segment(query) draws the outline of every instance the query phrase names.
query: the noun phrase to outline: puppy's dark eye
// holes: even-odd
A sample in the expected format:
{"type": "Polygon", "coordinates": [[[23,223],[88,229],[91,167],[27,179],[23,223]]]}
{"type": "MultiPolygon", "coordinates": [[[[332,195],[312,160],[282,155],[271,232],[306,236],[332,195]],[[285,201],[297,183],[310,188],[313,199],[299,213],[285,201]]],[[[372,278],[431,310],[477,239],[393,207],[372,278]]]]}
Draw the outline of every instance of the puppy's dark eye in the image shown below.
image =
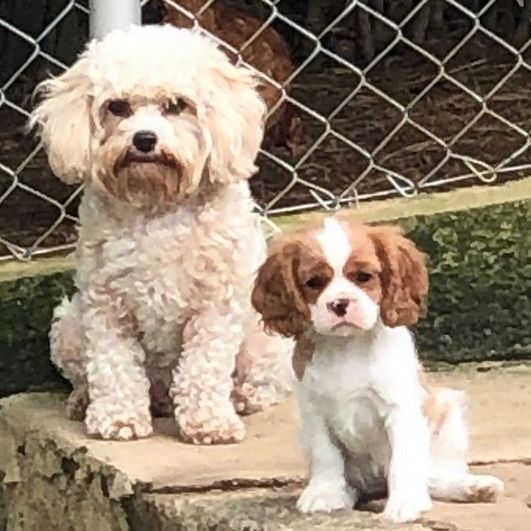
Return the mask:
{"type": "Polygon", "coordinates": [[[163,110],[165,114],[177,115],[181,113],[187,106],[186,101],[181,98],[177,98],[172,100],[168,100],[164,105],[163,110]]]}
{"type": "Polygon", "coordinates": [[[326,277],[316,275],[312,277],[304,284],[308,287],[312,289],[318,289],[322,288],[326,285],[327,281],[326,277]]]}
{"type": "Polygon", "coordinates": [[[128,101],[124,99],[117,99],[113,100],[110,100],[107,105],[107,108],[111,114],[121,117],[127,117],[132,114],[132,110],[130,105],[128,101]]]}
{"type": "Polygon", "coordinates": [[[373,277],[374,276],[370,273],[365,271],[357,271],[354,276],[354,280],[360,283],[365,283],[372,279],[373,277]]]}

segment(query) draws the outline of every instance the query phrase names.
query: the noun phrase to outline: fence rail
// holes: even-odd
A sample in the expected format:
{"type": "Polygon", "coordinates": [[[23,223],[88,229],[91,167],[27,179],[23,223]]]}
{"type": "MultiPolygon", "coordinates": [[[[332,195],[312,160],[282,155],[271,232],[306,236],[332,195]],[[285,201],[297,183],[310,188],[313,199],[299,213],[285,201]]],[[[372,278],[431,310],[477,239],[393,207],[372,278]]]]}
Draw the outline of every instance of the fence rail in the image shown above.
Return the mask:
{"type": "MultiPolygon", "coordinates": [[[[143,0],[142,5],[144,22],[158,22],[164,15],[170,23],[186,26],[199,25],[215,37],[233,58],[255,69],[264,82],[264,97],[270,109],[269,125],[259,163],[261,170],[251,183],[259,211],[265,216],[316,208],[334,209],[342,205],[395,196],[406,197],[480,183],[491,183],[528,176],[531,169],[531,99],[530,0],[252,0],[143,0]]],[[[50,72],[56,74],[73,62],[88,35],[89,1],[45,0],[5,0],[0,11],[0,259],[29,259],[33,256],[72,248],[75,241],[76,210],[81,190],[64,185],[52,177],[41,147],[23,133],[35,85],[50,72]]]]}

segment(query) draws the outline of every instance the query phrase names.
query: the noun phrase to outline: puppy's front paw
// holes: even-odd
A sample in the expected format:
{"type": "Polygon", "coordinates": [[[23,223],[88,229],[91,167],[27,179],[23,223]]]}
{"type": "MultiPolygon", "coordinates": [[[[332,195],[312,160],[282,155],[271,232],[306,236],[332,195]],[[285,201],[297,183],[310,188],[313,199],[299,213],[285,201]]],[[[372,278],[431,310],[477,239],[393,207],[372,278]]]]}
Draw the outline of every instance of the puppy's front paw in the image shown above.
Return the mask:
{"type": "Polygon", "coordinates": [[[427,492],[412,492],[410,493],[395,493],[390,496],[387,503],[383,514],[385,518],[393,522],[409,522],[417,520],[421,515],[421,513],[430,509],[432,505],[431,500],[427,492]]]}
{"type": "Polygon", "coordinates": [[[323,512],[329,512],[344,509],[351,509],[355,506],[356,498],[355,491],[351,489],[342,481],[328,481],[310,481],[309,485],[303,491],[297,502],[297,507],[302,513],[323,512]]]}
{"type": "Polygon", "coordinates": [[[85,422],[88,434],[99,436],[104,439],[111,440],[131,440],[149,437],[153,431],[150,413],[142,414],[132,411],[110,414],[100,407],[98,401],[94,401],[88,407],[86,413],[85,422]]]}
{"type": "Polygon", "coordinates": [[[492,503],[497,501],[497,499],[504,493],[504,485],[503,481],[496,477],[487,475],[470,475],[467,487],[467,494],[466,498],[471,501],[476,502],[492,503]]]}
{"type": "Polygon", "coordinates": [[[224,416],[205,418],[199,412],[181,412],[177,411],[176,419],[178,426],[181,439],[185,442],[199,445],[222,444],[236,443],[242,441],[245,435],[245,428],[243,423],[236,413],[232,411],[224,416]]]}

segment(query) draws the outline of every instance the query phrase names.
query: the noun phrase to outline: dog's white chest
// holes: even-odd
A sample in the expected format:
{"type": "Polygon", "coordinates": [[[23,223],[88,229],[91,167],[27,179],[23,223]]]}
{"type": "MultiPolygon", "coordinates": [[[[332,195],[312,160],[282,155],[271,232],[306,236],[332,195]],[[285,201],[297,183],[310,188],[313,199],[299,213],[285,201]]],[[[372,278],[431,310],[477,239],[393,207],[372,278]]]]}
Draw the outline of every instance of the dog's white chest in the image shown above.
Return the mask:
{"type": "Polygon", "coordinates": [[[176,214],[170,217],[153,220],[141,226],[128,227],[113,238],[109,238],[103,248],[103,262],[117,270],[116,278],[111,281],[113,290],[125,296],[129,309],[140,308],[149,308],[150,313],[160,317],[170,312],[178,312],[185,307],[189,294],[186,289],[190,287],[190,281],[185,282],[185,272],[195,269],[194,258],[191,242],[193,238],[192,229],[192,220],[183,212],[178,221],[176,214]]]}
{"type": "Polygon", "coordinates": [[[252,281],[265,253],[265,243],[257,223],[246,183],[239,183],[222,189],[207,201],[193,198],[168,212],[149,215],[125,209],[109,212],[101,206],[98,199],[89,194],[85,197],[80,210],[82,221],[82,232],[77,280],[79,289],[90,289],[95,279],[102,290],[110,292],[121,312],[131,314],[142,336],[147,351],[175,351],[179,349],[183,328],[193,317],[210,312],[212,308],[238,319],[249,312],[252,281]]]}
{"type": "Polygon", "coordinates": [[[329,352],[320,354],[308,369],[302,384],[305,389],[304,394],[314,407],[325,419],[334,436],[351,456],[365,456],[366,460],[382,463],[388,454],[389,443],[384,423],[386,405],[373,381],[371,366],[367,361],[367,353],[362,353],[358,356],[347,355],[343,352],[329,352]]]}

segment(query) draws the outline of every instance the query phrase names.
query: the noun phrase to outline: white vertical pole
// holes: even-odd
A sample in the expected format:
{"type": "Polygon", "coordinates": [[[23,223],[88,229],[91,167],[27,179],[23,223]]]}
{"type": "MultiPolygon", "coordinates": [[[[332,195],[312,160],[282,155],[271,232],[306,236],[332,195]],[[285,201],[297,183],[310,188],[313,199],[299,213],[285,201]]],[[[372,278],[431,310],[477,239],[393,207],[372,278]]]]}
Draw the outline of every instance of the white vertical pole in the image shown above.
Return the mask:
{"type": "Polygon", "coordinates": [[[140,24],[141,20],[141,4],[140,0],[90,0],[90,34],[91,38],[101,39],[110,31],[116,29],[124,29],[133,24],[140,24]]]}

